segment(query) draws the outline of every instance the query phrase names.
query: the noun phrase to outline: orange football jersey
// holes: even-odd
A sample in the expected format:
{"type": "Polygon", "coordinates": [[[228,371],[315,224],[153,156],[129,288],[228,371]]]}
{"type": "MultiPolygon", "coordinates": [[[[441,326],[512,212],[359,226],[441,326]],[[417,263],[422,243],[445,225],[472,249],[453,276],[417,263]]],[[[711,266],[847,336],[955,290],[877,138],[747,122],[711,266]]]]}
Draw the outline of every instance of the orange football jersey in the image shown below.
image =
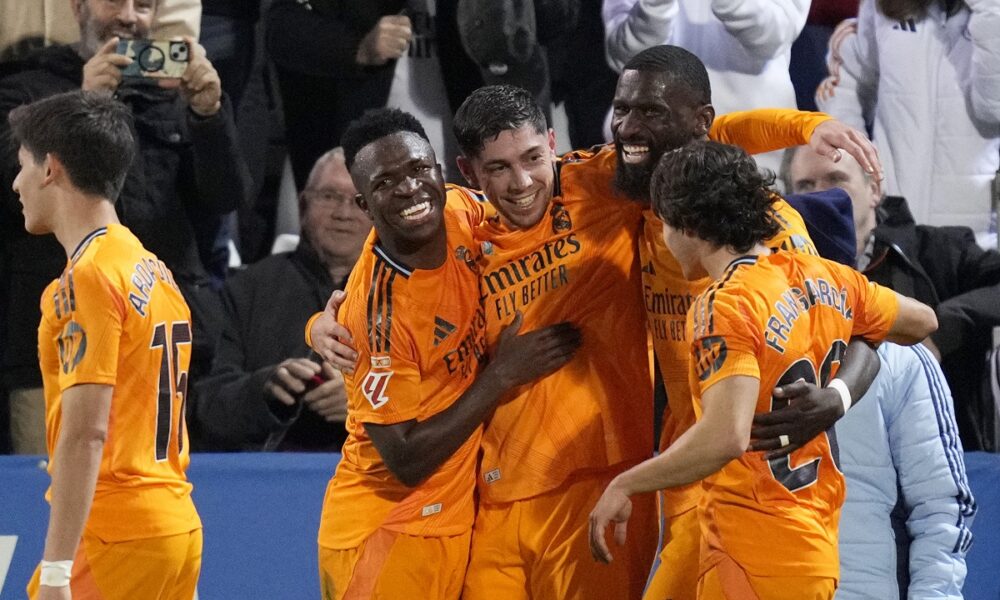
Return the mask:
{"type": "MultiPolygon", "coordinates": [[[[644,233],[640,244],[643,284],[643,295],[656,356],[668,398],[668,408],[664,411],[660,439],[660,450],[665,449],[695,422],[687,378],[689,343],[685,333],[687,309],[692,301],[711,281],[707,278],[688,282],[662,239],[662,223],[651,209],[644,213],[644,233]]],[[[714,121],[708,136],[712,140],[741,146],[749,153],[767,152],[794,145],[806,144],[815,128],[832,117],[819,113],[811,113],[785,109],[761,109],[720,115],[714,121]]],[[[791,249],[816,254],[805,226],[797,212],[779,198],[775,204],[775,214],[782,228],[768,244],[772,249],[791,249]]],[[[696,484],[664,491],[664,513],[668,516],[687,511],[696,504],[700,488],[696,484]]]]}
{"type": "Polygon", "coordinates": [[[556,372],[519,390],[519,394],[497,407],[484,432],[479,482],[480,497],[487,502],[508,502],[532,497],[561,486],[570,475],[603,470],[612,465],[637,462],[652,455],[652,393],[645,313],[640,300],[641,279],[636,248],[641,231],[642,206],[615,193],[606,174],[615,154],[610,146],[595,154],[580,151],[566,156],[560,163],[554,197],[545,218],[528,230],[512,230],[495,218],[488,219],[476,231],[482,263],[482,290],[489,342],[493,343],[518,310],[523,314],[522,333],[568,320],[581,329],[583,344],[571,361],[556,372]]]}
{"type": "MultiPolygon", "coordinates": [[[[191,319],[189,310],[166,265],[143,247],[127,228],[114,223],[89,234],[73,254],[60,278],[47,287],[41,299],[42,316],[39,328],[39,356],[46,400],[46,426],[49,457],[54,456],[60,431],[63,392],[78,384],[98,384],[114,386],[107,436],[100,465],[95,494],[86,530],[106,541],[122,541],[184,533],[201,527],[191,496],[192,487],[184,475],[189,462],[188,440],[183,417],[191,348],[191,319]]],[[[49,461],[50,474],[60,466],[49,461]]]]}
{"type": "Polygon", "coordinates": [[[444,216],[449,252],[443,265],[434,269],[411,269],[388,256],[380,246],[373,230],[346,285],[346,298],[340,310],[340,320],[352,332],[360,359],[355,374],[344,376],[348,396],[347,439],[342,450],[342,458],[327,489],[319,534],[319,545],[332,549],[354,549],[379,527],[417,536],[450,536],[466,532],[473,526],[475,474],[481,427],[425,481],[410,489],[389,471],[367,433],[364,424],[388,425],[411,420],[424,421],[454,404],[474,380],[485,352],[485,320],[479,294],[479,273],[472,254],[472,225],[483,219],[483,207],[467,201],[464,195],[449,192],[444,216]]]}
{"type": "MultiPolygon", "coordinates": [[[[802,379],[823,386],[834,376],[852,335],[880,342],[887,334],[898,313],[898,301],[892,291],[870,282],[853,269],[818,257],[794,252],[779,252],[765,256],[739,258],[728,266],[723,276],[695,299],[688,316],[687,336],[691,340],[689,379],[699,417],[701,396],[713,385],[736,374],[759,378],[760,389],[754,413],[764,413],[788,404],[785,400],[772,398],[772,388],[802,379]]],[[[701,482],[704,490],[699,505],[703,541],[702,572],[706,571],[726,554],[753,576],[795,575],[838,578],[837,525],[844,494],[844,479],[839,469],[836,439],[832,428],[787,457],[766,461],[762,452],[747,452],[701,482]]]]}

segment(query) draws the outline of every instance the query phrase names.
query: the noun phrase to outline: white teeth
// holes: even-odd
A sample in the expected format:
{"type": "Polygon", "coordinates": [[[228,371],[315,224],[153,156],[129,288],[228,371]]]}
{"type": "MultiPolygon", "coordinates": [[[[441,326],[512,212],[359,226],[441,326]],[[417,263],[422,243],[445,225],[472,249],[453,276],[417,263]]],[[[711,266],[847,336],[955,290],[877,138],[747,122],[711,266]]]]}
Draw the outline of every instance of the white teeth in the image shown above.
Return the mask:
{"type": "Polygon", "coordinates": [[[430,212],[431,207],[430,202],[425,201],[412,206],[400,212],[399,215],[405,219],[415,220],[423,217],[430,212]]]}
{"type": "Polygon", "coordinates": [[[518,207],[522,208],[531,205],[534,199],[534,194],[530,194],[525,196],[517,198],[511,198],[509,201],[518,207]]]}
{"type": "Polygon", "coordinates": [[[634,154],[645,153],[649,151],[649,147],[645,145],[623,145],[623,151],[630,154],[634,154]]]}

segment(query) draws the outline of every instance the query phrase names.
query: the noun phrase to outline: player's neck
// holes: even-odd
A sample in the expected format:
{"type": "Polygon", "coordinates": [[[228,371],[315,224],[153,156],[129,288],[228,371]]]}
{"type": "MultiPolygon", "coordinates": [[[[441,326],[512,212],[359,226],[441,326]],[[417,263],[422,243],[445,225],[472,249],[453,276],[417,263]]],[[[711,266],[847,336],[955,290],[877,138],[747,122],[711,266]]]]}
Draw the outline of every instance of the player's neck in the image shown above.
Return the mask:
{"type": "Polygon", "coordinates": [[[78,195],[73,198],[61,203],[58,220],[53,227],[53,232],[59,242],[63,247],[69,258],[87,235],[100,228],[119,223],[113,204],[108,199],[78,195]]]}
{"type": "Polygon", "coordinates": [[[744,256],[762,256],[770,253],[769,249],[760,242],[745,252],[737,252],[732,248],[728,246],[722,247],[717,247],[702,257],[701,262],[709,275],[714,281],[722,278],[726,270],[733,261],[744,256]]]}
{"type": "Polygon", "coordinates": [[[413,269],[419,269],[428,270],[435,269],[443,265],[447,257],[447,239],[444,227],[442,227],[440,233],[431,240],[421,243],[408,243],[403,240],[396,240],[380,239],[379,244],[389,256],[413,269]]]}

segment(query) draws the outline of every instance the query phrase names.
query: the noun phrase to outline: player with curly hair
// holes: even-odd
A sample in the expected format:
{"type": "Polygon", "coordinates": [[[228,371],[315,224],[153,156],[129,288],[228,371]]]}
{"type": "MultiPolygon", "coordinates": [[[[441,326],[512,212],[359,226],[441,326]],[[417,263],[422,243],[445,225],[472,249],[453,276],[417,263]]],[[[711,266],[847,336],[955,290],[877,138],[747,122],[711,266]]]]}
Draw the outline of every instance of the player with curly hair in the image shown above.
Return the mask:
{"type": "Polygon", "coordinates": [[[603,533],[613,521],[617,543],[624,543],[633,495],[702,481],[698,510],[702,539],[697,598],[832,599],[838,577],[837,524],[844,495],[844,480],[837,466],[837,446],[833,430],[817,437],[790,455],[768,460],[762,452],[747,452],[753,416],[780,407],[784,401],[771,396],[773,388],[801,379],[823,385],[834,375],[851,337],[916,344],[937,327],[932,309],[870,282],[852,269],[802,252],[772,251],[763,243],[774,234],[773,193],[767,186],[774,180],[760,176],[754,163],[740,148],[712,142],[695,142],[663,154],[652,176],[652,203],[663,223],[663,239],[689,280],[709,276],[714,282],[695,299],[687,318],[687,338],[690,342],[689,378],[698,421],[663,452],[614,478],[590,515],[591,548],[597,560],[612,560],[603,533]]]}

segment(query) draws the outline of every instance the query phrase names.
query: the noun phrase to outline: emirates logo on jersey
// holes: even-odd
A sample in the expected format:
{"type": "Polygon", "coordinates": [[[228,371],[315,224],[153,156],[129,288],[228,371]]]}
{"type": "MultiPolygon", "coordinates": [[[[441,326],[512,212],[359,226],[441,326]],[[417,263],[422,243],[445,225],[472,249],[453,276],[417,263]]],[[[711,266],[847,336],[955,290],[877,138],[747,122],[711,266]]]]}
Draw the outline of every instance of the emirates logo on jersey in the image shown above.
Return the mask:
{"type": "Polygon", "coordinates": [[[362,391],[365,397],[374,409],[378,409],[388,403],[390,398],[386,395],[389,381],[394,371],[371,371],[365,378],[362,384],[362,391]]]}

